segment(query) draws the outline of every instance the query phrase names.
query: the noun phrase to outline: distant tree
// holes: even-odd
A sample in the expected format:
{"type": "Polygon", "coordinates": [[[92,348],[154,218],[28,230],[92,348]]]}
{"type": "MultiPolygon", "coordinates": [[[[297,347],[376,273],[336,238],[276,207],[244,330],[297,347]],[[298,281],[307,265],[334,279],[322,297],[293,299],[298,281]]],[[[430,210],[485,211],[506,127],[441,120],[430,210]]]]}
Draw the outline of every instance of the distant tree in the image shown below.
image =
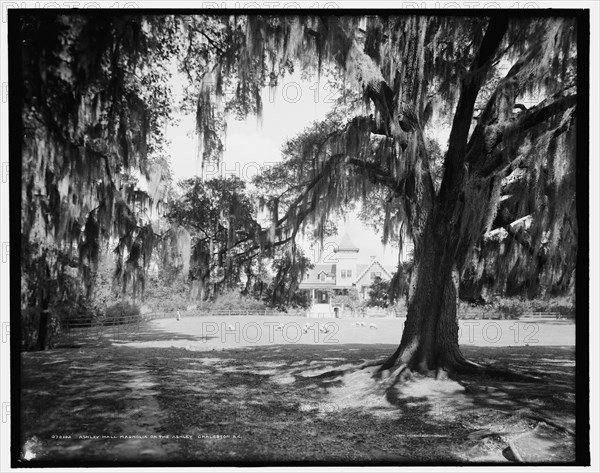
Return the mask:
{"type": "Polygon", "coordinates": [[[307,292],[299,290],[302,275],[314,266],[308,257],[305,256],[301,249],[292,244],[289,248],[285,248],[276,255],[272,265],[275,275],[267,289],[265,297],[265,301],[271,306],[280,308],[295,307],[304,309],[309,307],[311,302],[307,292]]]}
{"type": "Polygon", "coordinates": [[[353,287],[349,289],[348,288],[347,293],[337,294],[331,294],[333,304],[341,306],[341,310],[343,311],[347,308],[351,312],[353,316],[359,316],[362,312],[364,307],[364,303],[361,299],[356,287],[353,287]]]}
{"type": "MultiPolygon", "coordinates": [[[[172,226],[170,233],[180,229],[189,232],[187,255],[187,261],[181,263],[185,278],[190,278],[197,288],[197,297],[203,300],[214,296],[224,290],[238,287],[242,278],[255,261],[247,255],[249,248],[254,248],[255,238],[262,229],[255,219],[256,207],[252,198],[248,194],[245,183],[236,177],[204,180],[198,176],[179,182],[179,195],[170,202],[166,211],[166,217],[172,226]]],[[[178,235],[174,235],[175,240],[179,240],[178,235]]],[[[172,256],[166,260],[173,260],[172,256]]]]}
{"type": "Polygon", "coordinates": [[[372,283],[369,289],[368,294],[369,298],[367,301],[367,305],[370,307],[376,307],[385,308],[389,307],[390,303],[390,280],[384,280],[380,277],[376,277],[372,283]]]}
{"type": "MultiPolygon", "coordinates": [[[[180,231],[188,232],[190,236],[187,242],[190,246],[187,252],[188,270],[184,277],[190,279],[194,293],[201,300],[212,298],[224,291],[240,288],[243,294],[266,300],[269,305],[278,307],[297,306],[305,307],[307,303],[305,295],[298,291],[301,274],[311,267],[310,261],[296,245],[277,242],[271,245],[268,240],[270,228],[263,228],[257,220],[257,199],[247,190],[245,182],[236,177],[205,179],[194,177],[178,183],[179,195],[170,202],[165,214],[172,227],[166,234],[173,233],[174,249],[164,245],[167,251],[177,253],[177,244],[182,241],[180,231]],[[270,266],[273,273],[273,278],[266,269],[270,266]]],[[[172,253],[165,261],[180,261],[172,253]]],[[[185,273],[184,263],[181,259],[180,270],[185,273]]]]}

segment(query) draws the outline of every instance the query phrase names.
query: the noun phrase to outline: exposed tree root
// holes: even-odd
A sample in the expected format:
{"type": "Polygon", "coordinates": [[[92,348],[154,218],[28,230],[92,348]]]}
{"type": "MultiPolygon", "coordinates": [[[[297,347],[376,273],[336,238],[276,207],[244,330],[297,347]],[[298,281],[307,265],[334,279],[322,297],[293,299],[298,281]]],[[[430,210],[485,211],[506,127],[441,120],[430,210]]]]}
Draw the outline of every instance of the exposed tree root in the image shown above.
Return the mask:
{"type": "Polygon", "coordinates": [[[341,377],[353,372],[365,370],[371,370],[373,379],[379,381],[379,388],[390,389],[395,386],[414,379],[415,374],[427,377],[433,377],[438,380],[454,379],[459,378],[463,375],[472,375],[482,377],[490,377],[501,380],[532,383],[542,381],[541,377],[530,374],[525,374],[480,364],[467,360],[461,355],[453,357],[451,362],[439,362],[437,368],[433,370],[429,369],[425,361],[417,362],[414,356],[409,362],[401,361],[407,358],[398,348],[391,356],[383,360],[365,362],[358,366],[344,369],[335,369],[310,377],[316,379],[329,379],[341,377]]]}
{"type": "Polygon", "coordinates": [[[435,380],[444,380],[448,379],[448,371],[441,367],[437,369],[435,378],[437,379],[435,380]]]}
{"type": "Polygon", "coordinates": [[[527,382],[539,382],[543,380],[540,376],[516,372],[508,369],[501,369],[487,365],[478,364],[464,359],[454,365],[452,372],[461,375],[476,375],[497,378],[508,381],[527,382]]]}
{"type": "Polygon", "coordinates": [[[378,380],[382,386],[387,390],[395,386],[396,384],[405,382],[410,380],[414,378],[413,373],[406,364],[401,365],[392,371],[386,369],[382,371],[381,369],[376,370],[373,375],[373,378],[378,380]]]}
{"type": "Polygon", "coordinates": [[[430,370],[424,362],[417,363],[414,359],[408,362],[400,362],[405,358],[398,349],[393,355],[382,361],[365,363],[358,368],[363,369],[376,367],[373,377],[387,384],[391,387],[398,383],[412,379],[414,373],[429,377],[435,377],[438,381],[462,375],[473,375],[497,378],[508,381],[527,382],[533,383],[542,381],[542,377],[532,374],[526,374],[476,363],[465,359],[462,355],[454,358],[451,362],[439,363],[435,370],[430,370]]]}
{"type": "Polygon", "coordinates": [[[322,373],[318,375],[311,376],[307,376],[308,378],[317,379],[323,379],[334,378],[343,376],[348,373],[354,371],[353,367],[347,369],[339,370],[332,370],[322,373]]]}
{"type": "Polygon", "coordinates": [[[364,369],[374,367],[379,367],[378,371],[381,372],[390,369],[394,365],[400,354],[400,348],[398,348],[392,355],[381,361],[366,362],[359,366],[358,369],[364,369]]]}

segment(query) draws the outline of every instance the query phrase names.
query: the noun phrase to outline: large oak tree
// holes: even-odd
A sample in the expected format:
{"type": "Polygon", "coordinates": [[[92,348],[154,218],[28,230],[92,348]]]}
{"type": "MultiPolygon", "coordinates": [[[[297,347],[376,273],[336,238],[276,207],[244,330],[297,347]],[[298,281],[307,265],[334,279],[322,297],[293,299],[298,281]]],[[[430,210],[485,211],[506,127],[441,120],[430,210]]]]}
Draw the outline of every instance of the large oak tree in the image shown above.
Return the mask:
{"type": "Polygon", "coordinates": [[[227,59],[217,64],[202,87],[198,108],[198,131],[214,111],[210,95],[220,96],[220,76],[235,76],[237,91],[257,90],[269,76],[273,81],[292,59],[306,70],[322,70],[325,64],[338,69],[348,87],[361,94],[366,104],[361,112],[351,112],[344,122],[329,121],[308,131],[300,142],[299,157],[291,163],[301,170],[294,185],[296,198],[288,198],[286,211],[275,220],[279,238],[293,233],[308,221],[323,229],[331,214],[349,201],[364,199],[377,188],[386,190],[384,238],[395,237],[399,222],[405,223],[415,246],[407,319],[398,349],[379,369],[391,371],[395,378],[416,370],[423,372],[471,371],[481,368],[465,359],[459,350],[457,313],[459,281],[483,235],[500,226],[514,237],[530,257],[520,268],[539,273],[542,266],[548,278],[572,278],[573,262],[568,262],[576,251],[575,178],[577,89],[577,22],[571,18],[513,18],[503,13],[484,18],[421,16],[318,17],[258,16],[230,19],[223,26],[219,48],[227,59]],[[442,121],[449,121],[449,136],[442,169],[435,169],[425,131],[442,121]],[[245,42],[227,42],[229,31],[245,31],[245,42]],[[515,223],[527,219],[526,232],[515,231],[515,223]]]}

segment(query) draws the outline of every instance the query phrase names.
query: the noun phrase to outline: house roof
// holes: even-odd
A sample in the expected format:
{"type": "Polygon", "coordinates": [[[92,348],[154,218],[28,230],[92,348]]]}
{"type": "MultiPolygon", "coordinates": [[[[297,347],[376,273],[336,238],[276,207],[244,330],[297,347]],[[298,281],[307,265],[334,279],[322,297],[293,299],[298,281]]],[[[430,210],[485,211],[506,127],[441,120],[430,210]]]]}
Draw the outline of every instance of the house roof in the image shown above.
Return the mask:
{"type": "Polygon", "coordinates": [[[371,262],[371,263],[366,266],[362,272],[359,272],[359,274],[356,280],[357,284],[372,267],[376,265],[383,269],[391,279],[393,271],[391,271],[376,259],[372,261],[371,262]]]}
{"type": "Polygon", "coordinates": [[[304,289],[330,287],[348,287],[354,284],[359,285],[362,278],[372,269],[377,268],[381,268],[390,279],[396,268],[388,265],[384,265],[378,260],[374,260],[367,264],[357,264],[352,280],[348,280],[338,281],[336,278],[337,264],[316,264],[313,268],[308,271],[308,278],[304,277],[300,283],[299,288],[304,289]],[[321,273],[325,273],[328,277],[323,281],[318,278],[321,273]]]}
{"type": "Polygon", "coordinates": [[[332,275],[335,276],[336,272],[336,264],[316,264],[313,268],[308,271],[308,279],[303,279],[300,284],[301,287],[307,285],[316,284],[320,286],[323,285],[335,285],[335,281],[321,281],[318,279],[320,274],[324,272],[328,275],[332,275]]]}
{"type": "Polygon", "coordinates": [[[334,250],[335,252],[344,251],[355,252],[359,252],[360,250],[352,241],[348,233],[345,233],[336,249],[334,250]]]}

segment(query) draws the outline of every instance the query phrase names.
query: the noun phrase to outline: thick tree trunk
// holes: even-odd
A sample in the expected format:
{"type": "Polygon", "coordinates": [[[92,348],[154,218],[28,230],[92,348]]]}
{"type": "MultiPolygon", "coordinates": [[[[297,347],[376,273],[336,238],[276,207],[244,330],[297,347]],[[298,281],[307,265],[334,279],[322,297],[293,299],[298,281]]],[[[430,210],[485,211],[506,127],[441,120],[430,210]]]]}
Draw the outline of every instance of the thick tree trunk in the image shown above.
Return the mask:
{"type": "Polygon", "coordinates": [[[45,351],[48,347],[48,331],[50,316],[49,310],[46,308],[41,310],[39,321],[38,329],[37,348],[40,351],[45,351]]]}
{"type": "Polygon", "coordinates": [[[415,371],[423,373],[443,373],[448,371],[461,370],[469,365],[461,354],[458,344],[458,322],[457,317],[459,277],[454,259],[447,226],[442,223],[432,222],[428,227],[419,249],[416,253],[409,297],[407,317],[399,346],[395,353],[381,365],[380,371],[387,370],[395,371],[397,375],[403,372],[415,371]]]}

